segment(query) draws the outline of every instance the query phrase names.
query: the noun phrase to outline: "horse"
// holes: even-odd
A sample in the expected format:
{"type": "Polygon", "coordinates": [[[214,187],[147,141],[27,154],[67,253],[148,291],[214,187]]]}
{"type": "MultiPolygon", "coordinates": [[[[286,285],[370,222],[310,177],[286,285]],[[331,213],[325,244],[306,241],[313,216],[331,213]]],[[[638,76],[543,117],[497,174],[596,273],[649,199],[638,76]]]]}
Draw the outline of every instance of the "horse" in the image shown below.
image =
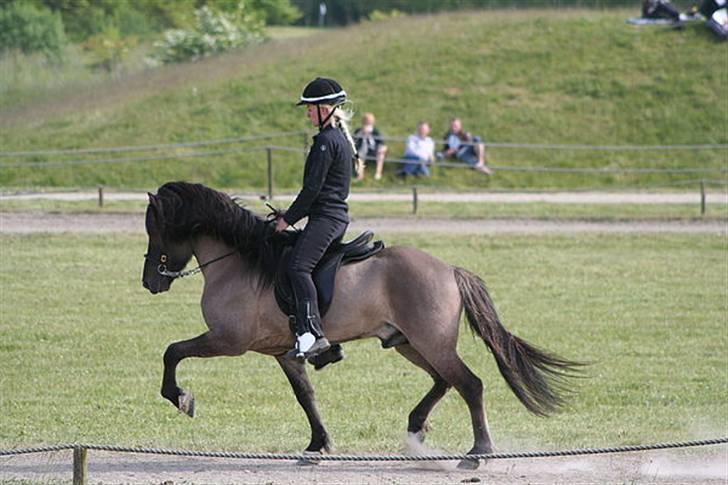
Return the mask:
{"type": "MultiPolygon", "coordinates": [[[[454,267],[414,247],[387,247],[368,259],[339,268],[333,298],[322,325],[330,341],[340,343],[366,338],[390,339],[393,328],[404,336],[394,348],[400,355],[430,375],[434,384],[408,415],[407,433],[421,443],[425,438],[429,413],[453,386],[468,405],[475,443],[465,456],[493,453],[494,449],[483,404],[483,383],[458,356],[456,346],[463,309],[471,330],[482,339],[494,357],[500,373],[518,400],[533,414],[545,417],[562,407],[571,391],[570,378],[579,374],[580,363],[547,352],[510,333],[500,321],[483,279],[465,269],[454,267]]],[[[288,355],[295,342],[287,317],[279,308],[274,295],[274,281],[287,233],[275,233],[268,220],[242,207],[228,195],[199,184],[172,182],[162,185],[155,194],[150,194],[145,219],[148,242],[143,271],[143,286],[153,294],[168,291],[174,279],[187,273],[182,271],[194,255],[204,278],[201,308],[208,330],[195,338],[173,343],[165,350],[161,395],[189,417],[194,416],[194,397],[176,384],[176,366],[187,357],[238,356],[251,351],[274,357],[285,374],[311,426],[311,439],[303,454],[314,455],[331,452],[331,440],[318,411],[304,361],[288,355]]],[[[467,458],[459,463],[460,468],[473,469],[479,466],[479,459],[467,458]]]]}

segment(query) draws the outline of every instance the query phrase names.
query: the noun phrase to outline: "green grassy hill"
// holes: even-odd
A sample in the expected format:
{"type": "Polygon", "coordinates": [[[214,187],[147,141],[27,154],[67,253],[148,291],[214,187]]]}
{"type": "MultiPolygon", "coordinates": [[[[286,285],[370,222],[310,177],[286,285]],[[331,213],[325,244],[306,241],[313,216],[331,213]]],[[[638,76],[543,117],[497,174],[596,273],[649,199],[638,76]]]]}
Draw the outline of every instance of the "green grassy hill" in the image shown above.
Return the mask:
{"type": "MultiPolygon", "coordinates": [[[[727,45],[715,42],[703,25],[691,24],[681,32],[662,27],[634,27],[623,22],[633,11],[566,10],[562,11],[493,11],[401,18],[269,43],[206,61],[143,72],[60,96],[39,96],[36,101],[0,104],[0,149],[4,152],[50,148],[79,148],[168,143],[310,129],[301,110],[293,106],[304,84],[318,74],[338,78],[350,94],[357,112],[373,111],[385,135],[403,137],[412,132],[417,121],[424,118],[432,124],[434,138],[439,138],[451,116],[461,116],[467,128],[493,142],[609,145],[632,144],[728,144],[727,45]]],[[[265,153],[249,153],[147,162],[0,169],[0,186],[88,186],[103,184],[115,187],[152,188],[169,179],[188,179],[220,187],[259,189],[265,186],[265,153]]],[[[720,169],[728,165],[726,150],[625,152],[556,151],[494,148],[489,151],[494,166],[707,168],[720,169]]],[[[502,170],[490,179],[466,170],[438,170],[428,184],[464,187],[579,187],[670,184],[697,177],[693,175],[577,175],[524,173],[502,170]]],[[[302,154],[275,152],[275,185],[293,189],[300,181],[302,154]]],[[[0,164],[48,160],[77,160],[80,156],[47,155],[30,158],[3,157],[0,164]]],[[[302,136],[273,140],[273,144],[302,148],[302,136]]],[[[400,184],[391,174],[378,185],[400,184]]],[[[401,154],[401,144],[391,143],[393,158],[401,154]]],[[[243,146],[260,146],[267,142],[254,142],[243,146]]],[[[725,173],[711,175],[724,181],[725,173]]]]}

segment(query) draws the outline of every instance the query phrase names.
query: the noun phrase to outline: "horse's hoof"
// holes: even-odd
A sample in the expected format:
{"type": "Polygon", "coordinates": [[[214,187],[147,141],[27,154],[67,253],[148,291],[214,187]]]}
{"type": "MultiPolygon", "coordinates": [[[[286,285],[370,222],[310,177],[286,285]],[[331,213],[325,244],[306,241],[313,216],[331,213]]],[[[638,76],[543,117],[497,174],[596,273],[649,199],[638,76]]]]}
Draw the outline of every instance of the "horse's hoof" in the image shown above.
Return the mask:
{"type": "Polygon", "coordinates": [[[457,466],[458,469],[465,470],[474,470],[478,469],[480,465],[480,461],[476,459],[463,459],[465,460],[461,460],[457,466]]]}
{"type": "Polygon", "coordinates": [[[195,403],[193,394],[183,391],[178,398],[178,408],[179,412],[187,415],[192,418],[194,417],[195,407],[195,403]]]}
{"type": "Polygon", "coordinates": [[[424,429],[421,430],[416,432],[408,432],[408,442],[414,442],[420,444],[424,443],[426,434],[424,429]]]}
{"type": "Polygon", "coordinates": [[[316,458],[322,456],[323,453],[319,451],[303,451],[303,458],[299,459],[296,463],[297,466],[312,466],[320,464],[320,460],[316,458]]]}

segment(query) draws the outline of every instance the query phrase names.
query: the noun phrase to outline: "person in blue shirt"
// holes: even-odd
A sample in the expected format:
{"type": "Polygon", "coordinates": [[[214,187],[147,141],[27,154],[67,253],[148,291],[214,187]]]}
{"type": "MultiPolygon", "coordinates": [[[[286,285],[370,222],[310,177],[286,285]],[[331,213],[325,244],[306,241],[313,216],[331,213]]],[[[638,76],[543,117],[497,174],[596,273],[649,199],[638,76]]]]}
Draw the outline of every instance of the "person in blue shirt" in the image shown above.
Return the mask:
{"type": "Polygon", "coordinates": [[[463,161],[473,169],[489,175],[494,172],[487,166],[485,148],[480,137],[474,136],[463,130],[460,118],[453,118],[450,122],[449,130],[444,137],[444,146],[443,155],[450,158],[463,161]]]}

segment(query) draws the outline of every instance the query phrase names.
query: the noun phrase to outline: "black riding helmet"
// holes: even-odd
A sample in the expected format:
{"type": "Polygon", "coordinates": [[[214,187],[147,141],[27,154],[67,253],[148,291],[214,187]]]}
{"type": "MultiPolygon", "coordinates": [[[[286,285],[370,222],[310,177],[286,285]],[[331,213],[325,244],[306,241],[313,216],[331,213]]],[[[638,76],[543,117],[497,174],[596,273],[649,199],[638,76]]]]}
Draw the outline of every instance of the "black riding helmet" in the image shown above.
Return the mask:
{"type": "MultiPolygon", "coordinates": [[[[337,81],[327,78],[318,77],[307,84],[296,106],[308,104],[316,105],[318,110],[319,105],[324,104],[336,107],[346,102],[347,98],[346,92],[337,81]]],[[[332,115],[333,111],[322,121],[319,109],[319,129],[322,129],[324,125],[332,115]]]]}

